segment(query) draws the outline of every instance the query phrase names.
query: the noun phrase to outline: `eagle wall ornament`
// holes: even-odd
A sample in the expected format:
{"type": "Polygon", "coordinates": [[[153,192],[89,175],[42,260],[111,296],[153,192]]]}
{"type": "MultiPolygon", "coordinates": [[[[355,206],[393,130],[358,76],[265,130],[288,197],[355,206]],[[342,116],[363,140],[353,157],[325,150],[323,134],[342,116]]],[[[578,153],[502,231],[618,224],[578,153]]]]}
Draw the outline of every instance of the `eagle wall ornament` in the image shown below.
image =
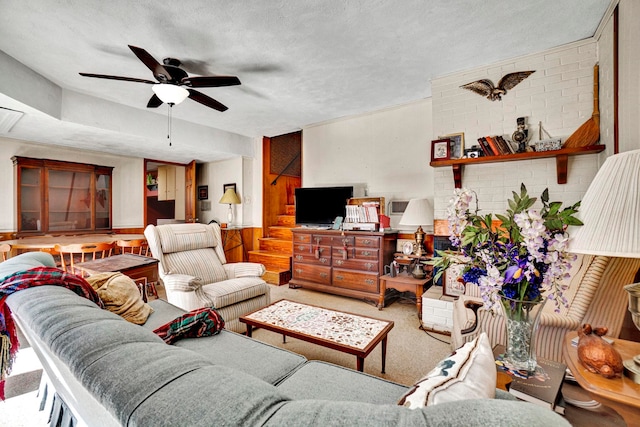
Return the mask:
{"type": "Polygon", "coordinates": [[[491,81],[487,79],[483,79],[460,86],[462,88],[470,90],[488,98],[492,101],[501,100],[502,95],[504,95],[513,88],[535,71],[524,71],[511,73],[507,74],[500,79],[497,87],[495,87],[491,81]]]}

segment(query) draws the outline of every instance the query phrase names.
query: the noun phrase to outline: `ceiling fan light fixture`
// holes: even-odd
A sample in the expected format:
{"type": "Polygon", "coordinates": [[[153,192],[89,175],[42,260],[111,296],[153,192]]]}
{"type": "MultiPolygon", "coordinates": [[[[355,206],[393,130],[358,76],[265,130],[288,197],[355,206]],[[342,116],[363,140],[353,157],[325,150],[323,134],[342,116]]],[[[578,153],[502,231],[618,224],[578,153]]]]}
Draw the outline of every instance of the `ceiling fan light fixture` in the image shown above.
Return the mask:
{"type": "Polygon", "coordinates": [[[185,100],[189,96],[189,92],[182,87],[172,84],[155,84],[151,87],[153,91],[163,103],[176,105],[179,104],[185,100]]]}

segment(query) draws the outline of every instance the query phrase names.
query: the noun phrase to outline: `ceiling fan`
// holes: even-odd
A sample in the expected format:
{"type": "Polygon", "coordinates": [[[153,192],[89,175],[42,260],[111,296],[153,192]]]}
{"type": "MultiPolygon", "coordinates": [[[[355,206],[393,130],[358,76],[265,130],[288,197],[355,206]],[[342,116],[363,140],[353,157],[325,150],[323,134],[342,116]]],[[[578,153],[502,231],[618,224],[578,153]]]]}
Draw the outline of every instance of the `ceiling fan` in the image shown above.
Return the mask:
{"type": "Polygon", "coordinates": [[[133,52],[152,72],[157,82],[149,80],[127,77],[85,73],[79,73],[81,76],[153,84],[154,95],[148,100],[147,108],[156,108],[165,103],[172,106],[181,102],[187,97],[206,106],[222,112],[229,108],[211,97],[191,88],[218,87],[240,85],[240,80],[234,76],[211,76],[191,77],[180,67],[181,62],[174,58],[165,58],[162,65],[143,48],[128,45],[133,52]]]}

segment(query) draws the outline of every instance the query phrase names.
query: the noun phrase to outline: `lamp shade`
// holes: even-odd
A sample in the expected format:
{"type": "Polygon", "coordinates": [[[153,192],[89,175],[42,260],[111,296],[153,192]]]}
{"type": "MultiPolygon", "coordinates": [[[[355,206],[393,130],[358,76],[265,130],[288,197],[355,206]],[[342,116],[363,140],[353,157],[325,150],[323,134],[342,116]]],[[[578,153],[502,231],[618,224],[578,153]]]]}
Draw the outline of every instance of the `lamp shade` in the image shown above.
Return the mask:
{"type": "Polygon", "coordinates": [[[153,92],[157,95],[160,100],[168,104],[172,104],[176,105],[182,102],[188,97],[189,93],[187,90],[182,87],[172,84],[154,84],[152,87],[153,92]]]}
{"type": "Polygon", "coordinates": [[[434,221],[434,214],[431,202],[427,199],[411,199],[408,204],[404,212],[399,224],[406,226],[432,226],[434,221]]]}
{"type": "Polygon", "coordinates": [[[630,258],[640,258],[640,149],[610,156],[603,164],[583,197],[578,216],[585,225],[578,227],[573,227],[570,231],[571,239],[569,243],[569,250],[575,253],[630,258]]]}
{"type": "Polygon", "coordinates": [[[240,204],[241,202],[235,191],[231,188],[230,188],[225,191],[225,192],[219,202],[219,203],[224,204],[240,204]]]}

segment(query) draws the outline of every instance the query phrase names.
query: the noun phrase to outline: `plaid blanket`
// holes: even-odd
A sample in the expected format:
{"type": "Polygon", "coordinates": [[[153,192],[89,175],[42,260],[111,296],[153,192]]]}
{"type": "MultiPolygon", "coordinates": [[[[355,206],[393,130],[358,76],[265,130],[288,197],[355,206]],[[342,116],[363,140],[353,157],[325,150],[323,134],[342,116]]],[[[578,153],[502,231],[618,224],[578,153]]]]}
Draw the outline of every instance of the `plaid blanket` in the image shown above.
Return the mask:
{"type": "Polygon", "coordinates": [[[6,298],[15,292],[35,286],[48,285],[54,285],[66,287],[77,294],[90,300],[97,304],[100,308],[104,308],[104,304],[90,285],[81,277],[66,273],[60,269],[49,267],[39,267],[17,272],[5,278],[0,283],[0,400],[5,400],[4,386],[6,377],[10,373],[19,345],[15,328],[10,309],[6,304],[6,298]]]}
{"type": "Polygon", "coordinates": [[[208,307],[194,310],[179,317],[154,330],[154,332],[168,344],[172,344],[176,341],[182,338],[191,338],[209,336],[217,334],[224,328],[225,322],[218,312],[213,308],[208,307]]]}

